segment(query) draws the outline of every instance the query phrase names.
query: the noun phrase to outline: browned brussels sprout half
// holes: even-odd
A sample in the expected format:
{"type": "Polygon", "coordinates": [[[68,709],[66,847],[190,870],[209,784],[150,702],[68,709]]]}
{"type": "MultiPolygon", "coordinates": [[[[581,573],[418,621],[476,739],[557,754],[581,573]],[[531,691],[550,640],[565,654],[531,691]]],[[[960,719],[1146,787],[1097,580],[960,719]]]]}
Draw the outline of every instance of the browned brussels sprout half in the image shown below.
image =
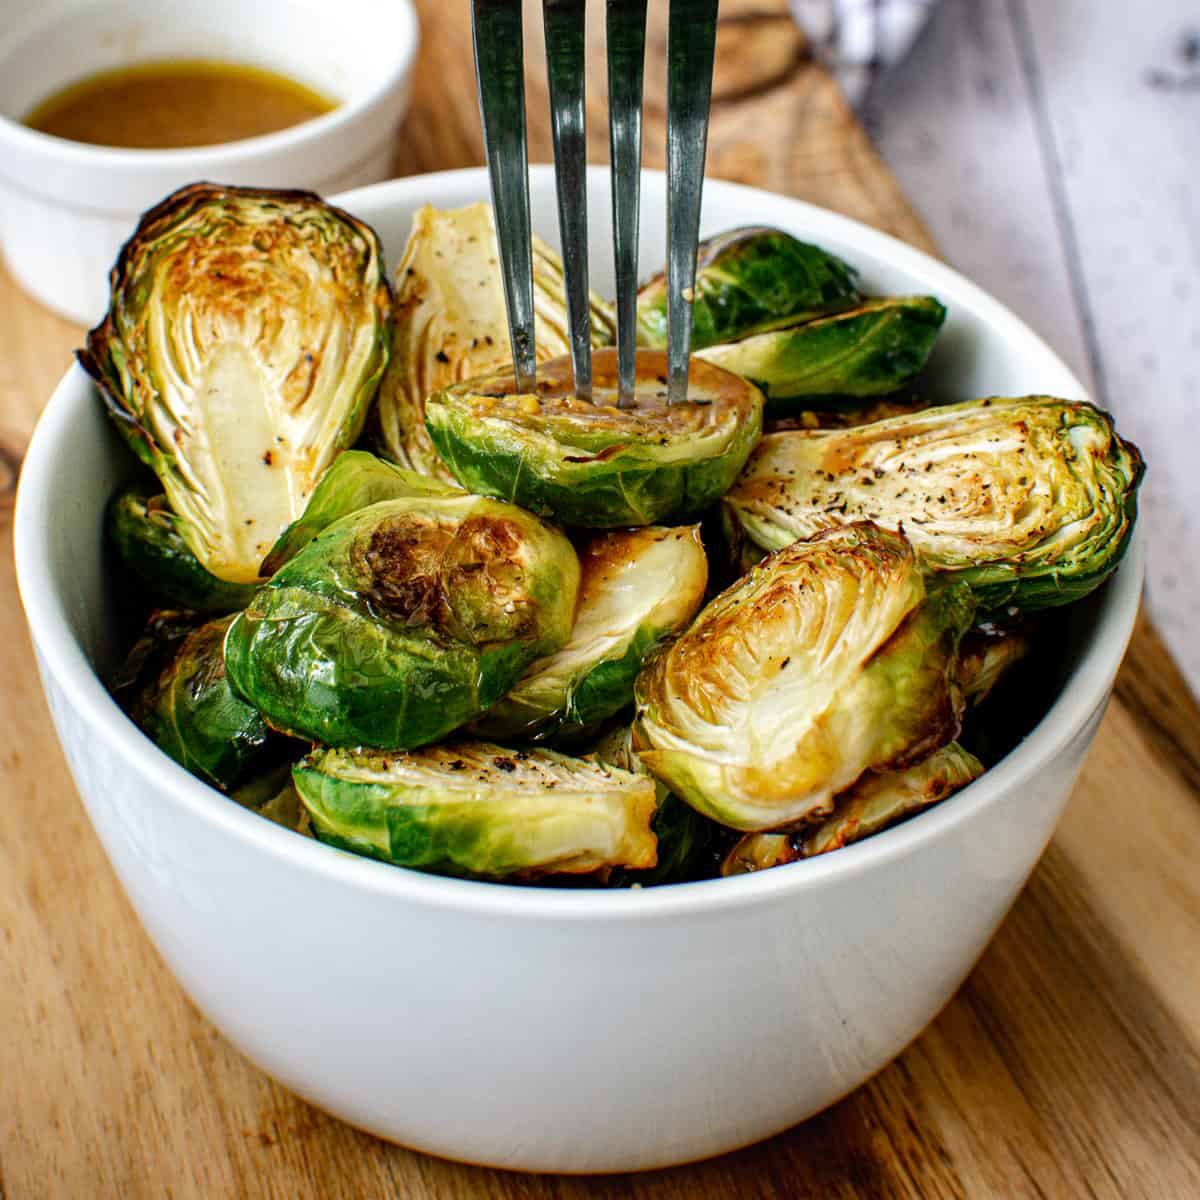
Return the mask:
{"type": "Polygon", "coordinates": [[[457,492],[445,497],[413,497],[379,502],[334,522],[296,554],[262,589],[230,629],[225,658],[233,685],[274,727],[334,746],[414,747],[437,740],[480,714],[512,688],[530,662],[557,649],[570,635],[580,574],[577,556],[565,535],[525,511],[497,501],[457,492]]]}
{"type": "Polygon", "coordinates": [[[542,749],[515,752],[486,742],[459,742],[403,753],[360,750],[317,750],[294,769],[295,784],[319,840],[398,865],[449,874],[498,879],[528,879],[552,873],[586,873],[613,867],[654,867],[657,848],[650,824],[655,811],[655,787],[650,778],[542,749]]]}
{"type": "MultiPolygon", "coordinates": [[[[694,293],[692,348],[696,350],[851,308],[859,301],[854,270],[841,259],[780,230],[763,227],[738,228],[705,240],[699,245],[694,293]]],[[[642,286],[637,300],[639,344],[660,350],[667,347],[667,292],[665,276],[660,273],[642,286]]]]}
{"type": "Polygon", "coordinates": [[[116,422],[137,455],[158,474],[183,540],[208,572],[231,583],[256,581],[263,557],[284,528],[300,514],[313,487],[335,455],[357,438],[387,360],[390,299],[378,239],[369,227],[309,192],[264,190],[197,184],[181,189],[146,213],[113,267],[109,314],[89,335],[79,361],[95,379],[116,422]]]}
{"type": "Polygon", "coordinates": [[[932,408],[852,428],[778,433],[765,437],[724,501],[754,543],[770,551],[831,526],[862,519],[905,533],[930,568],[968,581],[985,610],[1010,606],[1031,610],[1070,603],[1088,594],[1114,570],[1124,553],[1136,519],[1136,498],[1144,467],[1138,449],[1118,436],[1109,415],[1088,404],[1040,396],[985,399],[932,408]]]}
{"type": "Polygon", "coordinates": [[[671,528],[655,527],[595,534],[579,550],[582,575],[577,609],[570,639],[554,653],[534,662],[508,695],[482,717],[473,728],[489,737],[530,739],[586,731],[620,712],[632,702],[635,680],[645,657],[658,642],[685,626],[703,602],[709,568],[697,525],[671,528]]]}
{"type": "Polygon", "coordinates": [[[694,519],[727,490],[760,436],[763,397],[751,384],[712,365],[692,360],[687,402],[667,405],[665,352],[638,351],[634,405],[618,408],[616,354],[607,348],[593,354],[593,403],[575,397],[570,359],[558,359],[538,367],[536,391],[520,394],[511,369],[439,392],[428,400],[425,422],[441,457],[464,488],[509,500],[568,525],[609,529],[694,519]]]}
{"type": "Polygon", "coordinates": [[[794,833],[752,833],[740,839],[727,856],[721,874],[728,875],[748,873],[835,850],[877,832],[910,815],[943,800],[983,773],[982,763],[954,741],[918,763],[903,770],[865,774],[854,786],[837,796],[833,813],[814,827],[794,833]]]}
{"type": "Polygon", "coordinates": [[[959,734],[962,702],[955,679],[958,641],[973,619],[974,602],[965,584],[940,582],[929,574],[902,537],[865,523],[830,530],[770,555],[710,603],[684,634],[651,657],[637,682],[637,732],[642,762],[675,793],[701,812],[726,825],[748,831],[782,828],[829,814],[834,798],[868,770],[884,770],[918,761],[959,734]]]}
{"type": "MultiPolygon", "coordinates": [[[[502,369],[511,363],[510,338],[491,206],[481,202],[453,210],[437,210],[427,205],[416,212],[405,253],[396,271],[396,306],[391,361],[380,391],[375,420],[382,450],[396,461],[415,470],[452,482],[425,429],[425,406],[428,396],[454,384],[502,369]]],[[[562,262],[536,235],[533,239],[533,274],[536,356],[540,362],[563,355],[570,349],[562,262]]],[[[592,344],[605,345],[613,341],[614,325],[610,308],[595,295],[591,296],[592,344]]]]}

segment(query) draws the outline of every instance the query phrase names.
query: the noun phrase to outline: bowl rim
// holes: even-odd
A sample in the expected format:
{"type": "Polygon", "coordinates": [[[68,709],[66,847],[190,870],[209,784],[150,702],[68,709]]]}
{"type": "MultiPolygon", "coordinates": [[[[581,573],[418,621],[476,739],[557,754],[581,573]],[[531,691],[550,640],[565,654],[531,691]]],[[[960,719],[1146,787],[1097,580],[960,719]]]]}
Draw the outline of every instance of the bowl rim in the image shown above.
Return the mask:
{"type": "MultiPolygon", "coordinates": [[[[1040,722],[1003,760],[952,798],[904,822],[836,852],[761,872],[650,888],[602,889],[531,888],[433,875],[378,862],[304,838],[257,815],[193,777],[146,738],[111,698],[70,629],[63,600],[51,583],[48,550],[54,512],[54,468],[61,447],[70,439],[80,410],[93,401],[91,383],[78,365],[72,365],[55,389],[32,436],[20,477],[14,517],[14,536],[18,586],[32,637],[45,671],[86,726],[168,802],[184,805],[196,816],[294,867],[381,897],[446,909],[532,920],[597,921],[683,917],[695,913],[768,902],[890,863],[951,833],[1039,773],[1103,709],[1134,628],[1144,573],[1144,533],[1136,531],[1122,564],[1108,583],[1104,608],[1070,678],[1040,722]]],[[[751,204],[762,195],[792,207],[798,229],[808,222],[861,246],[866,256],[943,283],[987,312],[986,319],[1057,359],[1048,346],[1008,309],[950,267],[895,238],[819,206],[738,184],[711,179],[705,185],[751,204]]],[[[485,167],[407,177],[347,192],[330,199],[352,212],[365,199],[373,206],[411,192],[422,195],[475,190],[488,193],[485,167]]],[[[531,176],[553,178],[551,166],[531,168],[531,176]]],[[[647,171],[645,176],[662,182],[662,173],[647,171]]]]}
{"type": "Polygon", "coordinates": [[[397,88],[401,87],[413,68],[420,39],[419,23],[412,0],[394,0],[394,9],[403,27],[394,44],[398,54],[374,87],[351,100],[339,102],[327,112],[273,132],[235,140],[190,147],[158,148],[114,147],[74,141],[27,127],[21,120],[0,113],[0,135],[31,155],[51,156],[59,163],[73,168],[142,171],[186,167],[199,173],[236,168],[257,159],[304,148],[310,140],[339,131],[380,107],[397,88]]]}

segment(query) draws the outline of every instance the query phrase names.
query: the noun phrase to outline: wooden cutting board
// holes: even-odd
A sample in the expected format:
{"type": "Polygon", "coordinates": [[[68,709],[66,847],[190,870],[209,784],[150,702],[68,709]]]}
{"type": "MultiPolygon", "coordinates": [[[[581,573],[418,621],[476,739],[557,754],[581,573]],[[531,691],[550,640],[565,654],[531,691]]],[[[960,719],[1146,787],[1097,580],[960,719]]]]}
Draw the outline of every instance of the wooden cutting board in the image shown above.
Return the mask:
{"type": "MultiPolygon", "coordinates": [[[[486,1197],[527,1200],[544,1197],[1200,1197],[1200,712],[1153,630],[1141,624],[1093,752],[1055,840],[1000,932],[959,994],[912,1047],[860,1091],[811,1121],[766,1143],[704,1164],[641,1176],[588,1179],[520,1176],[437,1161],[361,1134],[296,1100],[240,1058],[196,1012],[150,948],[83,815],[42,702],[7,548],[0,563],[0,782],[0,1199],[54,1197],[486,1197]]],[[[780,0],[724,0],[709,173],[799,195],[929,248],[929,239],[825,73],[810,62],[780,0]]],[[[399,174],[481,162],[466,5],[418,0],[425,32],[412,109],[396,148],[399,174]]],[[[13,489],[27,436],[82,331],[42,311],[0,273],[0,482],[4,538],[10,538],[13,489]]],[[[530,10],[531,157],[549,159],[539,21],[530,10]]],[[[662,162],[662,22],[650,34],[646,159],[662,162]]],[[[591,143],[603,157],[606,117],[600,104],[592,109],[591,143]]],[[[604,96],[599,53],[591,95],[604,96]]]]}

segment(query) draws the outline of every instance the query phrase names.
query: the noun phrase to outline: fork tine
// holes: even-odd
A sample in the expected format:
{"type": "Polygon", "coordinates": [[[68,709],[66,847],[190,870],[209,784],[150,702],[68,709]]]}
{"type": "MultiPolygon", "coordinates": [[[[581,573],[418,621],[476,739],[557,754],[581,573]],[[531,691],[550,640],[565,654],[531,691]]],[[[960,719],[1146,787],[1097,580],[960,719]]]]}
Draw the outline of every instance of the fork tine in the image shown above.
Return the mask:
{"type": "Polygon", "coordinates": [[[668,35],[667,128],[668,324],[668,404],[685,401],[692,326],[692,299],[695,280],[704,167],[715,47],[718,0],[670,0],[668,35]]]}
{"type": "Polygon", "coordinates": [[[478,90],[517,386],[519,391],[532,391],[535,385],[535,348],[531,233],[528,184],[521,0],[472,0],[473,36],[478,90]]]}
{"type": "Polygon", "coordinates": [[[618,372],[618,405],[623,408],[632,404],[635,367],[637,267],[642,141],[642,114],[647,0],[607,0],[607,43],[610,149],[615,272],[616,276],[616,320],[618,372]]]}
{"type": "Polygon", "coordinates": [[[544,0],[543,12],[556,183],[575,394],[582,400],[591,400],[592,377],[587,232],[585,94],[585,0],[544,0]]]}

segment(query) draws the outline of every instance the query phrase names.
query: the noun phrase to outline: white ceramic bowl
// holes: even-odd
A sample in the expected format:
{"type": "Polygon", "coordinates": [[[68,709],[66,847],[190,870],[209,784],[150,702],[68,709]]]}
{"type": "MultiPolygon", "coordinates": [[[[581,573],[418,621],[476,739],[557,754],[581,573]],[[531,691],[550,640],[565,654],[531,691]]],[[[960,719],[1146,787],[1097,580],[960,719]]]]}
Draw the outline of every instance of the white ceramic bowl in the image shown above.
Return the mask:
{"type": "Polygon", "coordinates": [[[89,324],[99,319],[107,304],[107,274],[118,249],[143,211],[175,188],[196,181],[316,190],[326,194],[388,178],[396,130],[408,100],[411,70],[418,43],[417,20],[409,0],[202,0],[0,0],[0,244],[16,279],[41,302],[72,319],[89,324]],[[140,62],[182,58],[223,60],[273,68],[343,102],[328,114],[277,133],[214,146],[171,150],[116,149],[80,144],[33,131],[18,122],[36,104],[64,86],[96,72],[140,62]]]}
{"type": "MultiPolygon", "coordinates": [[[[1066,682],[1050,713],[1018,749],[952,800],[898,827],[831,855],[753,875],[657,889],[605,892],[526,889],[428,876],[365,860],[293,835],[243,810],[185,773],[127,722],[96,676],[119,654],[101,568],[101,510],[128,461],[81,370],[72,369],[53,396],[29,450],[15,516],[20,585],[55,723],[89,815],[150,937],[194,1001],[253,1062],[315,1104],[377,1134],[448,1157],[542,1171],[616,1171],[682,1162],[753,1142],[811,1115],[863,1082],[913,1039],[955,991],[996,929],[1048,841],[1097,727],[1135,619],[1143,570],[1138,540],[1114,580],[1074,612],[1066,682]]],[[[859,265],[868,289],[938,294],[951,313],[932,369],[942,389],[967,395],[1045,391],[1080,397],[1081,387],[1058,358],[1011,314],[953,271],[903,244],[825,210],[716,181],[704,191],[707,231],[760,220],[815,240],[859,265]]],[[[488,194],[483,171],[410,178],[347,195],[340,202],[378,228],[394,264],[418,205],[455,206],[488,194]]],[[[597,287],[608,289],[608,175],[595,170],[588,178],[597,287]]],[[[642,268],[662,261],[664,180],[646,174],[642,268]]],[[[556,228],[552,174],[533,171],[533,224],[550,238],[556,228]]]]}

